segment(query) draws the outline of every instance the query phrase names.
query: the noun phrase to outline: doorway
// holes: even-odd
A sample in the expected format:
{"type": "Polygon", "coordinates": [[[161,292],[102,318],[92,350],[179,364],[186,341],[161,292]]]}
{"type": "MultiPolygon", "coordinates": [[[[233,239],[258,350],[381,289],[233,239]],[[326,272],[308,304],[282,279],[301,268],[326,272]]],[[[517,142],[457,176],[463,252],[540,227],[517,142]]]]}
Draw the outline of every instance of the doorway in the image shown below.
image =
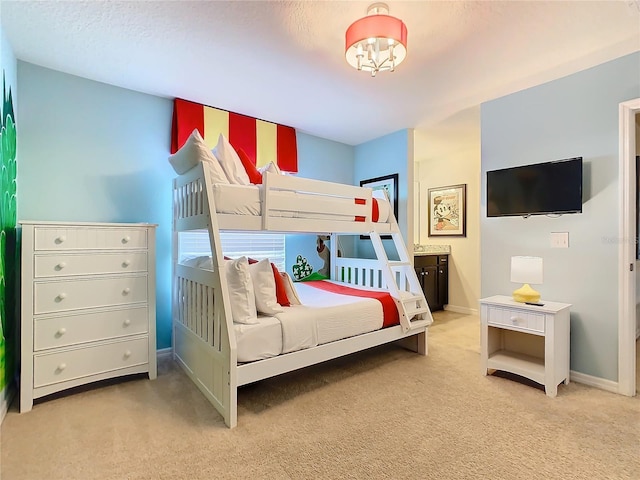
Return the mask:
{"type": "Polygon", "coordinates": [[[619,170],[621,175],[619,200],[620,206],[619,239],[619,269],[618,348],[618,393],[633,397],[636,393],[636,237],[636,218],[637,214],[636,205],[636,190],[637,186],[636,173],[636,116],[640,111],[640,98],[619,104],[619,170]]]}

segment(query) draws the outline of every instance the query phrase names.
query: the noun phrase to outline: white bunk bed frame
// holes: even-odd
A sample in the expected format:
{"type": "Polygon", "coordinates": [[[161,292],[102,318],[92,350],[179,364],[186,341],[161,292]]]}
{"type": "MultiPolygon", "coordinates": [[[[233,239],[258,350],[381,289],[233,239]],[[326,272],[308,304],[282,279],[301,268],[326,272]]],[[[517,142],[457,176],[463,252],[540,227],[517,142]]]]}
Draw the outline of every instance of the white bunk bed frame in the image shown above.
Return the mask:
{"type": "Polygon", "coordinates": [[[231,428],[237,425],[237,387],[386,343],[400,341],[403,346],[423,355],[427,355],[427,330],[433,320],[392,211],[388,223],[371,222],[371,189],[361,187],[266,173],[263,178],[262,195],[262,216],[217,214],[207,164],[201,163],[173,181],[173,357],[224,418],[226,425],[231,428]],[[388,289],[398,307],[401,324],[364,334],[250,363],[238,364],[235,336],[226,279],[219,268],[224,263],[219,234],[222,230],[328,234],[336,241],[338,234],[369,234],[378,259],[361,259],[337,257],[337,247],[331,250],[331,278],[356,285],[388,289]],[[213,272],[179,264],[178,232],[207,229],[210,238],[213,266],[213,272]],[[291,192],[296,192],[295,211],[313,214],[339,211],[347,215],[365,217],[363,222],[284,217],[282,214],[292,210],[291,192]],[[392,236],[400,261],[388,261],[380,234],[392,236]],[[364,204],[356,204],[354,198],[365,199],[364,204]]]}

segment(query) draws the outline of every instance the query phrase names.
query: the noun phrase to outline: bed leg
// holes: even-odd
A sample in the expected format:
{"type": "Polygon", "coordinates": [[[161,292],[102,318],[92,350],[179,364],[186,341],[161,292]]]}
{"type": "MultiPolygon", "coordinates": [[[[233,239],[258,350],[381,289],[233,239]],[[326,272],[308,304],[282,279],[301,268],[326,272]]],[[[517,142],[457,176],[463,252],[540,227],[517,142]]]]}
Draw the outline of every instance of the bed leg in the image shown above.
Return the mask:
{"type": "Polygon", "coordinates": [[[415,352],[421,355],[426,356],[428,352],[427,339],[427,332],[423,332],[418,334],[410,336],[397,341],[396,343],[404,348],[415,352]]]}

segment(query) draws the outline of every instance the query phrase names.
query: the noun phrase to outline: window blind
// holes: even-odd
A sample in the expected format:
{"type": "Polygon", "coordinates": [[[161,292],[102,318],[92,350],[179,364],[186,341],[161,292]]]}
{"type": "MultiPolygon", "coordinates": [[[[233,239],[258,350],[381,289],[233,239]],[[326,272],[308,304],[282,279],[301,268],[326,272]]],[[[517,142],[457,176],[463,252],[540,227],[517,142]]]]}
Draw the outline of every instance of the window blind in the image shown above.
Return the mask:
{"type": "MultiPolygon", "coordinates": [[[[252,232],[253,233],[220,232],[221,243],[223,255],[232,258],[237,258],[244,255],[259,260],[267,258],[281,271],[285,271],[285,235],[281,234],[252,232]]],[[[179,258],[211,255],[210,245],[208,232],[204,231],[179,232],[179,258]]]]}

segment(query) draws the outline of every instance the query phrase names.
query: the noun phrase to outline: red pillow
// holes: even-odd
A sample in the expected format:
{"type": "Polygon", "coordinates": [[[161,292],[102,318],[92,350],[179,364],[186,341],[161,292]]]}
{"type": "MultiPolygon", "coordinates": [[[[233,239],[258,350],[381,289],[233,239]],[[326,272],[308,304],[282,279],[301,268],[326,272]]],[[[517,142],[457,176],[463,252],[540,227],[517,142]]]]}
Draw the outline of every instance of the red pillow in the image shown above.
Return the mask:
{"type": "Polygon", "coordinates": [[[262,184],[262,175],[257,169],[255,164],[248,156],[243,149],[238,149],[237,152],[243,166],[248,176],[251,183],[257,185],[262,184]]]}
{"type": "Polygon", "coordinates": [[[283,280],[280,275],[280,273],[275,265],[271,263],[272,270],[273,270],[276,288],[276,293],[277,303],[283,306],[290,307],[290,302],[288,299],[286,292],[286,288],[283,280]]]}

